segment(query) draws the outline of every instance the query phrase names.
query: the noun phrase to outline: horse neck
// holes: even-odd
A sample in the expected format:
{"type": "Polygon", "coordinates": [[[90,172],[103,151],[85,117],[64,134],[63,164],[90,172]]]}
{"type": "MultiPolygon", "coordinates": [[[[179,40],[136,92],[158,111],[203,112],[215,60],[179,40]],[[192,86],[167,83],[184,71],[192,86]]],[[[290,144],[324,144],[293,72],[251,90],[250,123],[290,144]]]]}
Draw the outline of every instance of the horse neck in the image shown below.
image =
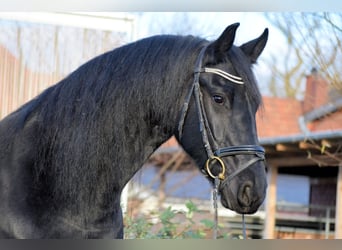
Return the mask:
{"type": "MultiPolygon", "coordinates": [[[[183,96],[188,88],[186,78],[189,76],[172,74],[172,68],[169,72],[165,72],[164,78],[166,81],[157,83],[159,86],[148,88],[136,89],[135,93],[137,96],[144,95],[145,99],[132,105],[127,112],[123,120],[117,121],[120,125],[115,128],[113,132],[118,140],[124,142],[119,145],[115,145],[115,151],[120,153],[118,165],[123,164],[123,161],[127,162],[127,167],[128,171],[122,175],[122,179],[125,184],[141,167],[148,158],[159,146],[173,135],[178,124],[178,118],[182,105],[181,101],[183,96]]],[[[139,83],[140,86],[149,85],[148,81],[139,83]]],[[[116,109],[114,113],[119,112],[116,109]]]]}
{"type": "MultiPolygon", "coordinates": [[[[74,104],[70,101],[69,107],[58,114],[52,108],[50,112],[52,121],[61,120],[60,125],[57,129],[59,136],[50,133],[50,137],[58,142],[52,146],[51,152],[62,152],[53,159],[51,177],[52,181],[56,177],[53,192],[59,196],[61,200],[70,201],[68,206],[72,206],[73,210],[90,218],[98,217],[115,207],[120,206],[118,198],[124,186],[142,166],[151,154],[165,141],[173,135],[178,123],[178,119],[184,98],[189,87],[194,61],[185,66],[183,62],[170,62],[166,64],[154,64],[145,75],[115,73],[97,88],[104,86],[108,88],[98,92],[102,99],[100,108],[95,105],[97,96],[91,95],[91,90],[83,90],[88,99],[83,104],[74,104]],[[102,212],[94,208],[102,207],[102,212]],[[72,113],[66,114],[69,109],[72,113]],[[95,107],[96,111],[89,109],[95,107]],[[117,80],[113,84],[113,79],[117,80]],[[74,105],[74,109],[70,107],[74,105]]],[[[42,169],[51,162],[47,159],[39,162],[42,169]]],[[[69,92],[60,85],[60,92],[69,92]]],[[[49,155],[44,148],[42,155],[49,155]]],[[[70,98],[66,97],[62,101],[67,102],[70,98]]],[[[61,102],[61,106],[66,104],[61,102]]],[[[45,143],[41,143],[43,148],[45,143]]],[[[53,127],[49,130],[54,131],[53,127]]]]}

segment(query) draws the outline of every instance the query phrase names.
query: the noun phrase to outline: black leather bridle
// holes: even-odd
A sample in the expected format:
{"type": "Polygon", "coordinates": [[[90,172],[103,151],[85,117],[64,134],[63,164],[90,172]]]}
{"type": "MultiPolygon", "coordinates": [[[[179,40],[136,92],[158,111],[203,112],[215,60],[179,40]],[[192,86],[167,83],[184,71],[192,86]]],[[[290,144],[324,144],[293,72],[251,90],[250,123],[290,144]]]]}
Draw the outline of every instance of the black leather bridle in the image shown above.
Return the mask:
{"type": "Polygon", "coordinates": [[[179,139],[181,139],[185,120],[192,95],[194,96],[196,105],[202,139],[208,158],[206,162],[205,167],[202,171],[205,174],[215,179],[217,177],[222,181],[221,186],[228,183],[236,176],[244,170],[256,162],[265,160],[265,152],[264,148],[258,145],[247,145],[231,146],[220,148],[217,145],[214,139],[203,104],[203,99],[199,81],[200,73],[213,73],[221,76],[236,84],[244,84],[241,78],[230,74],[221,70],[213,68],[203,68],[202,65],[203,58],[207,47],[203,47],[196,62],[194,73],[194,81],[187,95],[182,109],[178,127],[178,131],[179,139]],[[240,166],[231,174],[225,177],[225,172],[226,166],[221,158],[224,157],[234,156],[236,155],[252,155],[256,156],[241,166],[240,166]],[[210,166],[212,162],[218,162],[221,167],[221,171],[218,175],[214,175],[211,171],[210,166]],[[214,148],[210,143],[209,136],[214,145],[214,148]]]}

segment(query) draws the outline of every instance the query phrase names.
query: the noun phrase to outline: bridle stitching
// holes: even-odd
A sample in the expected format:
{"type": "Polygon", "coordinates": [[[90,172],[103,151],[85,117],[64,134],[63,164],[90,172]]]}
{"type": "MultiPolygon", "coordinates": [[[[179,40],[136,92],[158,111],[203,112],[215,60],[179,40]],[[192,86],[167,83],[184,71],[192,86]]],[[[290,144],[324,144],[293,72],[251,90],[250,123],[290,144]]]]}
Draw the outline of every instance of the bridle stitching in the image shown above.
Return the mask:
{"type": "MultiPolygon", "coordinates": [[[[210,138],[211,136],[211,142],[214,144],[213,147],[210,146],[211,150],[210,154],[208,154],[208,157],[211,157],[215,155],[215,152],[219,147],[218,147],[217,143],[214,139],[214,136],[211,129],[210,128],[209,121],[207,117],[204,105],[203,99],[203,95],[200,89],[200,87],[198,90],[200,98],[199,107],[201,110],[202,116],[203,116],[205,131],[206,129],[207,136],[208,134],[210,138]],[[214,148],[214,150],[211,149],[214,148]],[[212,152],[213,150],[214,152],[212,152]]],[[[208,137],[207,142],[210,145],[210,142],[208,137]]]]}
{"type": "Polygon", "coordinates": [[[209,141],[208,135],[208,131],[206,126],[206,122],[204,114],[203,106],[202,95],[200,89],[199,82],[195,82],[194,85],[194,89],[195,101],[198,108],[197,107],[197,112],[199,117],[200,123],[200,131],[202,135],[202,139],[204,144],[205,149],[207,153],[208,157],[212,157],[214,154],[209,141]]]}
{"type": "Polygon", "coordinates": [[[235,76],[229,73],[219,69],[213,68],[209,68],[205,67],[202,72],[208,73],[212,73],[220,76],[234,83],[239,84],[244,84],[243,79],[241,77],[235,76]]]}

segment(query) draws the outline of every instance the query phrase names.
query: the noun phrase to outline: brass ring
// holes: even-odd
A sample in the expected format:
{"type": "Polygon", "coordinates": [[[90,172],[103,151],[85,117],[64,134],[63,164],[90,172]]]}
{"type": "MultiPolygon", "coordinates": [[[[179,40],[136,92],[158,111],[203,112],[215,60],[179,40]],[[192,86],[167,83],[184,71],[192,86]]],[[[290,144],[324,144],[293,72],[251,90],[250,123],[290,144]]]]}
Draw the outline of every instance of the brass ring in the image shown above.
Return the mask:
{"type": "Polygon", "coordinates": [[[215,179],[217,177],[222,180],[226,177],[224,177],[225,169],[225,165],[221,158],[216,156],[211,156],[206,162],[206,169],[209,176],[215,179]],[[222,172],[217,175],[218,176],[213,175],[210,169],[209,164],[212,160],[214,160],[218,161],[221,166],[222,170],[222,172]]]}

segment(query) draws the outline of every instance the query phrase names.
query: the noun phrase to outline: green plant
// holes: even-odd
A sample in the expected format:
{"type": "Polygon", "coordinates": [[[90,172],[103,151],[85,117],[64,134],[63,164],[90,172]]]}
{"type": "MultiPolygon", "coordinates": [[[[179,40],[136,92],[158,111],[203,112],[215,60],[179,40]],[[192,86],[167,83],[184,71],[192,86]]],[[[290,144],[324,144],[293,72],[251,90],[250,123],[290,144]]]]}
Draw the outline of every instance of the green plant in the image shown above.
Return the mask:
{"type": "MultiPolygon", "coordinates": [[[[182,213],[175,210],[170,207],[158,213],[156,212],[151,212],[148,217],[131,218],[127,217],[125,219],[125,238],[130,239],[134,238],[137,239],[141,238],[148,239],[199,239],[210,238],[214,225],[214,221],[209,219],[203,219],[196,223],[195,216],[201,213],[197,206],[191,201],[186,202],[186,211],[182,213]],[[157,219],[157,223],[152,223],[152,221],[157,219]]],[[[217,238],[229,238],[229,234],[222,234],[217,238]]],[[[222,225],[219,224],[217,228],[222,229],[222,225]]]]}
{"type": "Polygon", "coordinates": [[[153,238],[150,236],[152,236],[150,232],[151,229],[153,224],[149,222],[144,218],[140,217],[142,218],[135,218],[137,219],[130,218],[126,218],[125,224],[126,222],[125,231],[125,238],[153,238]]]}

